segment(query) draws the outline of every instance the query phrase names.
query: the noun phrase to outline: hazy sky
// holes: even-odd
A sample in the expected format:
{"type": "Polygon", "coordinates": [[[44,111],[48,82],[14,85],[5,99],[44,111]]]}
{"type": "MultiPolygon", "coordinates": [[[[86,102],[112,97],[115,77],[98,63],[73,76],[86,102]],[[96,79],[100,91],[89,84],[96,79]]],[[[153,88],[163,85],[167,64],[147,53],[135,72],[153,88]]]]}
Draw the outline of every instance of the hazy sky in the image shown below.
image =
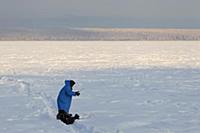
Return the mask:
{"type": "Polygon", "coordinates": [[[31,18],[35,20],[46,19],[57,19],[61,21],[66,18],[70,17],[72,22],[77,21],[77,26],[80,26],[82,20],[83,27],[86,22],[89,27],[91,23],[91,25],[95,26],[95,23],[100,26],[109,25],[127,27],[125,26],[140,27],[157,27],[166,27],[200,27],[200,7],[200,0],[0,0],[0,21],[10,20],[14,21],[23,18],[31,18]]]}

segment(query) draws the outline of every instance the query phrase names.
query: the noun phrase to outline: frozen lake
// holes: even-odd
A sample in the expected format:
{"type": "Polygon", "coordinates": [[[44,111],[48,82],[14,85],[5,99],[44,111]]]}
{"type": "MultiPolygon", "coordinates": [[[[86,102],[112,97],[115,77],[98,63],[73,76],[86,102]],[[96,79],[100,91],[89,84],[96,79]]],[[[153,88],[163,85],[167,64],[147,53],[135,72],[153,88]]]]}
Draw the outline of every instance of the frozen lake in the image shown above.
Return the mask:
{"type": "Polygon", "coordinates": [[[64,132],[77,133],[140,133],[199,133],[200,115],[200,73],[200,42],[169,42],[111,42],[100,42],[93,41],[89,42],[85,41],[81,42],[30,42],[0,42],[0,108],[0,132],[13,133],[43,133],[41,132],[50,133],[64,132]],[[71,126],[66,126],[55,120],[56,110],[56,105],[55,101],[59,90],[63,85],[64,79],[74,79],[77,83],[75,89],[80,90],[81,94],[79,98],[74,98],[71,110],[72,113],[79,113],[83,119],[71,126]]]}
{"type": "Polygon", "coordinates": [[[7,73],[24,73],[32,72],[37,73],[54,72],[66,70],[92,70],[101,69],[124,68],[128,68],[132,69],[139,68],[152,68],[156,67],[167,68],[200,68],[200,42],[158,42],[98,42],[94,41],[90,42],[75,42],[70,42],[0,42],[0,73],[4,74],[7,73]]]}

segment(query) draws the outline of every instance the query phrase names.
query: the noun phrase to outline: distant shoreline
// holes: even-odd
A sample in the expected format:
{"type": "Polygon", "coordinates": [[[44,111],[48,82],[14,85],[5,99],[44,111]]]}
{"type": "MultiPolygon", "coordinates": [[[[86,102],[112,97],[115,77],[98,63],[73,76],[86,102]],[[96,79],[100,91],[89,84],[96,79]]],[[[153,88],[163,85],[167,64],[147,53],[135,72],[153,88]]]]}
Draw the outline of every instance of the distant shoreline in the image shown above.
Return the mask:
{"type": "Polygon", "coordinates": [[[0,41],[199,41],[200,39],[200,29],[187,29],[159,28],[65,28],[59,27],[61,28],[4,28],[0,28],[0,41]]]}

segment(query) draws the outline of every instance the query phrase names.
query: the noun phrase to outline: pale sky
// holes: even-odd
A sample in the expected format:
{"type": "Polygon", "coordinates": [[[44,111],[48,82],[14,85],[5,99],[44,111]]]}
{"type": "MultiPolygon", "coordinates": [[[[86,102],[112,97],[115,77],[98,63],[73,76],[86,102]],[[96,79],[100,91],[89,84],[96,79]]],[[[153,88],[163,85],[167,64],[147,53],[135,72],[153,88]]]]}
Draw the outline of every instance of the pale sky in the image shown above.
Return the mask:
{"type": "Polygon", "coordinates": [[[70,18],[69,25],[75,26],[82,26],[99,26],[106,26],[133,27],[173,27],[200,28],[200,7],[200,0],[0,0],[0,21],[8,20],[14,22],[20,19],[33,19],[36,21],[48,19],[52,19],[56,22],[63,21],[68,21],[70,18]]]}

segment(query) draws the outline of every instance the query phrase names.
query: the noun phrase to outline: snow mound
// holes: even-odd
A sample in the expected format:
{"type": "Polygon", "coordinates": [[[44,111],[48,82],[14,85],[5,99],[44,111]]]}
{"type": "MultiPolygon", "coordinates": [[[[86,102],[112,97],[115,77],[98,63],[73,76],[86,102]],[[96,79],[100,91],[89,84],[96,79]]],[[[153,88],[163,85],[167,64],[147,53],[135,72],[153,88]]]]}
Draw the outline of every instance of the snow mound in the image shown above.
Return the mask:
{"type": "Polygon", "coordinates": [[[14,95],[24,95],[29,96],[30,94],[30,84],[27,82],[20,80],[5,76],[1,76],[3,77],[0,77],[0,85],[8,87],[5,89],[1,90],[1,96],[9,95],[13,94],[14,95]]]}

